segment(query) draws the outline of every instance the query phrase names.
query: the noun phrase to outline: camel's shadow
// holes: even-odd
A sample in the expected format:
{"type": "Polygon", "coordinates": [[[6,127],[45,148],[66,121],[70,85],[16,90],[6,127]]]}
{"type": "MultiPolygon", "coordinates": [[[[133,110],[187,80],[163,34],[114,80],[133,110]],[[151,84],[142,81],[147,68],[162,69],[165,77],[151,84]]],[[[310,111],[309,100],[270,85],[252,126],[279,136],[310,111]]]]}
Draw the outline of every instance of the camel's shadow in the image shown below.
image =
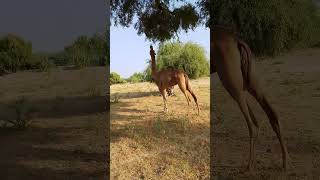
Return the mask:
{"type": "Polygon", "coordinates": [[[120,99],[126,99],[139,98],[153,96],[161,96],[159,92],[160,91],[149,91],[147,92],[135,92],[119,93],[111,93],[111,95],[110,99],[112,100],[117,98],[120,99]]]}

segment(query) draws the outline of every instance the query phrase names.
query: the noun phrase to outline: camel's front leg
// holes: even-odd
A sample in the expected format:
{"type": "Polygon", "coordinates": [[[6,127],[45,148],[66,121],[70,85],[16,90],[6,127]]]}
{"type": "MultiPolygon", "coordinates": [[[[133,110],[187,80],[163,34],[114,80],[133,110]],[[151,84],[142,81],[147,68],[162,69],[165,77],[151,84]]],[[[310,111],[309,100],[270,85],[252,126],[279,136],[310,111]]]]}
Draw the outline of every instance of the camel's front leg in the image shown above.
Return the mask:
{"type": "Polygon", "coordinates": [[[167,113],[168,111],[167,105],[167,101],[165,93],[165,89],[161,89],[160,92],[163,98],[164,106],[164,112],[167,113]]]}

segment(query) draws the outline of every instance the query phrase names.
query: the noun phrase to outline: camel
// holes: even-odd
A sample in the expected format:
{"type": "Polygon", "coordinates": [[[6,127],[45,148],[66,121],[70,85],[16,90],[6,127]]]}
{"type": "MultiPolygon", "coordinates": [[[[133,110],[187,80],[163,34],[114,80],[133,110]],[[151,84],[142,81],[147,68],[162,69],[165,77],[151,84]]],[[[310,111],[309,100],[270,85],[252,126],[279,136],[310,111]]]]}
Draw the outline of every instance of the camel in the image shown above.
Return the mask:
{"type": "Polygon", "coordinates": [[[171,67],[171,68],[166,69],[159,71],[158,71],[156,67],[155,56],[156,54],[152,46],[150,46],[151,66],[151,71],[152,77],[158,87],[159,90],[163,98],[164,106],[164,112],[166,113],[168,112],[166,94],[165,95],[165,90],[169,90],[174,86],[178,84],[179,87],[181,91],[184,95],[187,101],[188,105],[188,112],[191,101],[189,95],[186,93],[188,92],[191,94],[197,106],[198,111],[198,115],[200,113],[200,109],[199,107],[197,98],[191,87],[189,78],[188,77],[185,73],[177,69],[171,67]]]}
{"type": "Polygon", "coordinates": [[[233,33],[223,28],[217,27],[210,28],[211,53],[210,55],[212,68],[211,73],[217,73],[224,87],[235,101],[236,101],[246,121],[249,130],[250,142],[250,151],[247,169],[251,172],[255,158],[255,148],[256,142],[259,136],[259,124],[245,95],[246,90],[254,97],[260,105],[268,117],[270,123],[273,130],[276,134],[281,146],[283,167],[286,172],[288,164],[287,160],[288,156],[288,151],[281,133],[278,115],[269,102],[261,87],[255,74],[255,70],[252,61],[252,54],[248,45],[233,33]]]}

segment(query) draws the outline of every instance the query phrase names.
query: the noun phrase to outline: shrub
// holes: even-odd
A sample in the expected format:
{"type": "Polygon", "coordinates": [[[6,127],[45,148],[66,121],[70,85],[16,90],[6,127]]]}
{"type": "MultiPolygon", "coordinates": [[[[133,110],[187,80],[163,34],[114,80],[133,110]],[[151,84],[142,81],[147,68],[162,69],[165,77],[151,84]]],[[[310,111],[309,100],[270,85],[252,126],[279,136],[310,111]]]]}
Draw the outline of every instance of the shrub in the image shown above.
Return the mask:
{"type": "Polygon", "coordinates": [[[133,75],[128,78],[128,82],[135,83],[140,82],[144,82],[145,80],[144,74],[142,73],[134,73],[133,75]]]}
{"type": "Polygon", "coordinates": [[[13,109],[15,113],[16,116],[15,119],[6,121],[4,126],[6,126],[6,123],[10,123],[11,124],[13,128],[21,129],[25,129],[26,128],[30,125],[32,118],[33,112],[34,114],[36,110],[29,105],[26,98],[24,97],[19,97],[13,104],[8,106],[8,107],[13,109]]]}
{"type": "Polygon", "coordinates": [[[115,72],[111,72],[110,75],[110,85],[115,84],[122,83],[126,83],[126,81],[120,77],[120,75],[115,72]]]}
{"type": "Polygon", "coordinates": [[[0,38],[0,59],[1,59],[0,63],[1,71],[14,72],[19,71],[17,70],[22,70],[26,69],[26,66],[28,62],[32,56],[32,46],[30,42],[28,42],[21,38],[17,36],[10,34],[7,35],[0,38]]]}

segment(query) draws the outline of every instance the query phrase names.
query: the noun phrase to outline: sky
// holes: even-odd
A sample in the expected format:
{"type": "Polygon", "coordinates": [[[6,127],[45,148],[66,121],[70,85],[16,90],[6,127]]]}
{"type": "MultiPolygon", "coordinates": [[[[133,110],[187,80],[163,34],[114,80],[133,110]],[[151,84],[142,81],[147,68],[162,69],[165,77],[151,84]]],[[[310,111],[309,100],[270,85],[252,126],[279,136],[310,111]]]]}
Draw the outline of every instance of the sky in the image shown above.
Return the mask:
{"type": "Polygon", "coordinates": [[[0,0],[0,35],[4,35],[8,33],[13,33],[27,40],[32,42],[34,51],[55,52],[61,50],[66,46],[71,44],[79,35],[92,35],[97,32],[104,32],[107,20],[107,8],[106,0],[0,0]]]}
{"type": "MultiPolygon", "coordinates": [[[[117,72],[121,77],[126,78],[130,77],[133,73],[138,72],[144,71],[147,66],[146,60],[150,59],[149,50],[149,46],[153,45],[156,52],[158,49],[157,44],[154,44],[146,39],[144,35],[140,36],[137,35],[137,31],[131,25],[128,29],[120,26],[111,26],[110,31],[110,60],[111,58],[110,67],[110,72],[117,72]]],[[[197,28],[193,31],[190,30],[188,33],[183,32],[179,34],[179,38],[182,43],[186,42],[191,41],[196,43],[205,48],[207,57],[209,58],[210,50],[209,51],[210,41],[210,36],[209,29],[203,26],[197,28]]]]}

